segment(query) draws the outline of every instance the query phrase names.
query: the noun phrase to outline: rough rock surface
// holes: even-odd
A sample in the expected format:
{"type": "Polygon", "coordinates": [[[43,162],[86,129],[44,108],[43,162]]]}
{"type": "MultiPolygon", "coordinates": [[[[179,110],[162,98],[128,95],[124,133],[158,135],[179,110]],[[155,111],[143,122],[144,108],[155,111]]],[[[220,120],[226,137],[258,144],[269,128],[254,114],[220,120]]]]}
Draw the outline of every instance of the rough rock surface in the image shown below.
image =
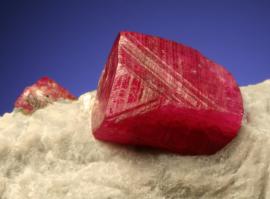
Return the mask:
{"type": "Polygon", "coordinates": [[[269,180],[270,156],[270,83],[269,80],[259,84],[241,88],[244,101],[245,113],[243,120],[243,125],[237,137],[223,149],[214,155],[210,156],[181,156],[170,153],[161,152],[133,147],[127,147],[101,142],[95,139],[91,133],[89,124],[92,104],[95,92],[86,93],[80,97],[78,101],[64,101],[56,102],[27,116],[19,112],[6,113],[0,119],[0,199],[57,199],[61,198],[70,199],[179,199],[193,199],[201,198],[214,199],[218,198],[257,199],[270,198],[270,184],[269,180]]]}

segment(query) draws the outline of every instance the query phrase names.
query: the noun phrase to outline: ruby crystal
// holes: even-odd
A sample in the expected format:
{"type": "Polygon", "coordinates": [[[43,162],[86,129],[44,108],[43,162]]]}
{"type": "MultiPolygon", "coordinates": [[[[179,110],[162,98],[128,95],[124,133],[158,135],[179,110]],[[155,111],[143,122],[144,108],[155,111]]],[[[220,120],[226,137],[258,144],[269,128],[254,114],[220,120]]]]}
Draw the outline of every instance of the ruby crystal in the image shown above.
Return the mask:
{"type": "Polygon", "coordinates": [[[95,138],[100,140],[123,144],[147,146],[163,149],[182,154],[213,154],[227,144],[236,136],[241,124],[243,112],[242,97],[238,86],[231,74],[221,66],[208,59],[194,49],[178,43],[157,37],[131,32],[121,32],[116,39],[100,79],[94,106],[92,112],[92,128],[95,138]]]}
{"type": "Polygon", "coordinates": [[[68,91],[62,87],[53,80],[47,77],[43,77],[34,84],[26,88],[23,92],[18,98],[15,103],[15,108],[19,109],[20,110],[26,114],[28,114],[33,112],[40,108],[44,107],[48,104],[58,100],[65,99],[73,100],[77,98],[68,91]]]}

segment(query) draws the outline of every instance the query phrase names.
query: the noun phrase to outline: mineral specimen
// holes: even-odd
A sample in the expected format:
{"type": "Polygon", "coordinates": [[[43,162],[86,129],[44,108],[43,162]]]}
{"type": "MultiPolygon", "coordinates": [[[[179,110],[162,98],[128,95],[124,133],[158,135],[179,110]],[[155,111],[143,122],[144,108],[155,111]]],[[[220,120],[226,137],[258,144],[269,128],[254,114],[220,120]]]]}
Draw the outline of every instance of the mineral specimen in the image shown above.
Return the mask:
{"type": "Polygon", "coordinates": [[[51,103],[58,100],[64,99],[75,100],[76,98],[75,96],[55,82],[55,81],[47,77],[43,77],[34,84],[31,86],[26,88],[23,92],[18,98],[15,103],[15,108],[22,110],[25,114],[29,114],[35,111],[40,108],[44,107],[49,103],[51,103]]]}
{"type": "Polygon", "coordinates": [[[94,139],[88,124],[96,92],[88,92],[80,96],[78,100],[72,101],[55,103],[38,113],[28,117],[15,111],[11,113],[6,113],[0,117],[0,199],[7,199],[138,199],[270,199],[270,135],[270,79],[259,84],[242,87],[241,91],[247,113],[243,119],[242,127],[234,141],[214,156],[198,156],[190,157],[167,153],[161,155],[154,150],[137,150],[138,147],[123,147],[112,144],[102,144],[94,139]]]}
{"type": "Polygon", "coordinates": [[[124,144],[148,146],[163,149],[182,154],[212,154],[225,146],[236,136],[241,124],[243,110],[242,97],[238,86],[230,73],[221,66],[206,58],[196,50],[178,43],[157,37],[133,32],[120,32],[113,46],[98,85],[96,100],[92,112],[92,130],[96,139],[124,144]]]}

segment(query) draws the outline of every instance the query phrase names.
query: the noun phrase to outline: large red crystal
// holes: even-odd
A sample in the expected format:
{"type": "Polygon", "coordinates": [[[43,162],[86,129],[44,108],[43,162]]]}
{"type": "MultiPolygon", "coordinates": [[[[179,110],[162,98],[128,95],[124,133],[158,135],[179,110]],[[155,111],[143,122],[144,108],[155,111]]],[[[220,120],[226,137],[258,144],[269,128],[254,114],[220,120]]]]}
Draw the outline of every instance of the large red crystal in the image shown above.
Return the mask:
{"type": "Polygon", "coordinates": [[[39,79],[36,83],[24,89],[23,93],[19,96],[15,103],[15,108],[22,110],[25,114],[29,114],[37,110],[37,109],[45,107],[46,105],[55,101],[65,99],[74,100],[77,98],[73,95],[67,90],[62,87],[53,80],[47,77],[42,77],[44,78],[39,79]]]}
{"type": "Polygon", "coordinates": [[[223,147],[235,137],[240,127],[243,113],[242,97],[238,86],[230,73],[221,66],[206,58],[196,50],[178,43],[157,37],[131,32],[121,32],[116,39],[99,82],[96,99],[92,113],[92,128],[94,136],[100,140],[124,144],[139,145],[159,148],[183,154],[212,154],[223,147]]]}

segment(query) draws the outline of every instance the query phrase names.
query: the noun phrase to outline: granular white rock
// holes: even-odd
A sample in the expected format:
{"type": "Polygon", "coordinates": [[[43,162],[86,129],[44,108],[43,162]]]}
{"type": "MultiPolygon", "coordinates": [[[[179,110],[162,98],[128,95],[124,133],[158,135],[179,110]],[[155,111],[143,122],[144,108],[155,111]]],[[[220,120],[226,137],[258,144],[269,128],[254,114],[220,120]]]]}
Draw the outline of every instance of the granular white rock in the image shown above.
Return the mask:
{"type": "Polygon", "coordinates": [[[182,156],[170,153],[136,147],[129,147],[100,142],[94,139],[90,131],[90,119],[92,103],[96,92],[90,92],[81,96],[78,101],[61,101],[39,110],[30,116],[26,116],[19,112],[6,113],[0,119],[0,199],[7,199],[104,199],[195,199],[199,198],[214,199],[219,198],[232,199],[265,199],[270,198],[270,185],[269,181],[270,157],[270,80],[259,84],[241,88],[245,106],[245,113],[242,127],[237,137],[227,146],[216,154],[211,156],[182,156]]]}

